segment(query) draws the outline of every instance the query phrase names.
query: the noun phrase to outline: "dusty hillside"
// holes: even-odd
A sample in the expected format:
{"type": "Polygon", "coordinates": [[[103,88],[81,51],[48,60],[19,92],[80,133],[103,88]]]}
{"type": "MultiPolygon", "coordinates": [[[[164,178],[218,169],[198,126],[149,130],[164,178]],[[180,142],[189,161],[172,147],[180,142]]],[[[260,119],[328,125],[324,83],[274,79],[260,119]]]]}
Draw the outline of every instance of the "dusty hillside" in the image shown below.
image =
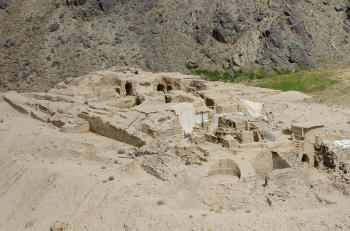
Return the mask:
{"type": "Polygon", "coordinates": [[[162,1],[153,0],[145,1],[102,0],[98,1],[88,0],[38,0],[32,1],[0,0],[0,91],[16,90],[23,91],[42,91],[69,77],[77,77],[92,71],[104,69],[111,66],[120,66],[138,67],[152,71],[178,71],[184,73],[188,72],[185,66],[189,61],[198,65],[204,69],[221,69],[231,66],[254,67],[263,68],[266,72],[273,73],[273,67],[293,69],[298,63],[306,68],[317,66],[337,66],[349,63],[349,39],[350,23],[348,19],[348,0],[316,0],[290,1],[274,0],[248,1],[244,0],[230,1],[174,1],[170,0],[162,1]]]}
{"type": "Polygon", "coordinates": [[[111,69],[95,72],[77,78],[67,79],[45,93],[29,93],[8,92],[0,94],[0,230],[97,230],[264,230],[350,230],[350,141],[349,108],[330,107],[316,103],[312,97],[298,92],[284,92],[234,84],[203,81],[200,77],[173,73],[151,73],[136,69],[111,69]],[[184,134],[183,129],[189,127],[187,123],[193,116],[195,123],[191,126],[192,132],[184,134]],[[183,111],[171,110],[185,104],[183,111]],[[335,143],[344,139],[344,146],[335,143]]]}

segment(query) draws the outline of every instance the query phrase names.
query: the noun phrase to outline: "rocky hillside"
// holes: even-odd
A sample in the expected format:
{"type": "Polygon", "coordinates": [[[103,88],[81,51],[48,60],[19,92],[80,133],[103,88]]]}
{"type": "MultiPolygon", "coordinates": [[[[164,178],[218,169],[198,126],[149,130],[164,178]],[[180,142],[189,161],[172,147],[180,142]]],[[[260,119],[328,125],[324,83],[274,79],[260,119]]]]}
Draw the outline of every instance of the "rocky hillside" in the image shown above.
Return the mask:
{"type": "Polygon", "coordinates": [[[350,24],[349,0],[262,0],[258,1],[248,0],[214,0],[208,1],[190,0],[186,1],[164,0],[57,0],[0,0],[0,91],[16,90],[21,91],[42,91],[67,78],[80,76],[92,71],[104,69],[113,66],[138,67],[152,71],[178,72],[187,73],[186,64],[198,65],[201,69],[225,69],[229,67],[261,68],[269,73],[273,73],[275,68],[285,68],[292,69],[299,65],[309,69],[318,66],[337,66],[347,64],[349,60],[350,24]]]}

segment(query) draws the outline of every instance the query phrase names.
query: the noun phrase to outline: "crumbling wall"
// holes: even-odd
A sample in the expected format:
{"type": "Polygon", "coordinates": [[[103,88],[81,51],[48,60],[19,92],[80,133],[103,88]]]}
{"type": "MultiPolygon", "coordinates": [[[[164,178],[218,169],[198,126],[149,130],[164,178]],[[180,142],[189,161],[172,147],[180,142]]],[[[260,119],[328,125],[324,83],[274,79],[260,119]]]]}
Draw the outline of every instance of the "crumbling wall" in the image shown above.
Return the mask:
{"type": "Polygon", "coordinates": [[[93,115],[85,113],[81,113],[80,112],[79,117],[84,119],[88,121],[90,126],[90,131],[107,137],[122,142],[129,144],[136,147],[140,147],[144,145],[148,141],[152,139],[151,137],[144,133],[139,131],[135,132],[126,131],[125,128],[116,127],[116,126],[107,121],[103,121],[100,117],[93,115]]]}
{"type": "Polygon", "coordinates": [[[346,162],[350,161],[350,148],[334,147],[332,147],[332,143],[328,142],[323,142],[321,145],[317,150],[315,158],[316,166],[320,168],[322,168],[334,170],[338,170],[341,165],[343,166],[346,162]]]}
{"type": "Polygon", "coordinates": [[[241,177],[241,173],[239,168],[235,161],[230,159],[220,159],[220,160],[213,164],[210,169],[208,173],[208,176],[212,176],[221,174],[224,175],[232,175],[236,176],[240,178],[241,177]]]}

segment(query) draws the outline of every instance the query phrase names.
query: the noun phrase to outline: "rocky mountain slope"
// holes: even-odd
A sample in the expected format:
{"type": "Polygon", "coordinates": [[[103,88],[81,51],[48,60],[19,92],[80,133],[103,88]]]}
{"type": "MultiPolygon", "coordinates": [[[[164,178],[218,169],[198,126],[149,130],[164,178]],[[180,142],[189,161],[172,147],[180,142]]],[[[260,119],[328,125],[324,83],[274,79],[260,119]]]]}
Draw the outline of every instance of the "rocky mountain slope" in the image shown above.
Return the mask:
{"type": "Polygon", "coordinates": [[[155,72],[160,71],[171,72],[176,71],[184,73],[188,72],[185,65],[189,62],[203,69],[224,69],[230,67],[261,68],[269,73],[273,73],[275,67],[292,69],[300,65],[307,69],[317,66],[335,66],[347,64],[349,57],[350,26],[349,15],[349,0],[309,0],[301,1],[263,0],[259,1],[245,0],[216,0],[206,1],[192,0],[188,1],[158,0],[45,0],[26,1],[22,0],[0,0],[0,91],[16,90],[21,91],[44,91],[68,77],[77,77],[90,72],[114,66],[120,67],[124,66],[135,67],[155,72]]]}

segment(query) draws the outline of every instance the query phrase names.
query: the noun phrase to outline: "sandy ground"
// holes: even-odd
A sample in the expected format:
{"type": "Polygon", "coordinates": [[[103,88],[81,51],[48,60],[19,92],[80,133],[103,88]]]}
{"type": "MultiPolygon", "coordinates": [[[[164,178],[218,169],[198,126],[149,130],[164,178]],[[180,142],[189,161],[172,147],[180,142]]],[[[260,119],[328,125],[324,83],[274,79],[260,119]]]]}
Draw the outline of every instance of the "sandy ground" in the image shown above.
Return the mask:
{"type": "MultiPolygon", "coordinates": [[[[134,160],[119,158],[118,150],[132,148],[127,145],[92,133],[80,134],[68,134],[59,132],[53,125],[43,123],[21,114],[3,101],[0,104],[0,173],[0,230],[201,230],[350,230],[350,198],[344,196],[333,188],[325,186],[322,190],[328,191],[328,197],[334,204],[319,204],[310,208],[294,209],[283,207],[276,209],[269,208],[263,200],[263,186],[258,186],[255,192],[245,196],[237,203],[224,208],[209,206],[200,200],[203,178],[196,173],[196,169],[189,171],[171,182],[164,182],[148,174],[140,167],[141,156],[134,160]],[[115,178],[108,182],[110,176],[115,178]],[[257,199],[253,204],[252,199],[257,199]],[[255,205],[261,202],[261,206],[255,205]]],[[[313,104],[310,108],[314,113],[304,112],[297,110],[301,105],[293,104],[297,113],[291,115],[286,111],[279,112],[281,117],[289,114],[285,119],[299,119],[302,112],[307,119],[318,110],[333,113],[339,113],[338,109],[324,109],[322,105],[313,104]]],[[[342,111],[327,123],[326,128],[345,128],[342,120],[346,117],[342,111]]],[[[326,174],[314,169],[310,177],[315,182],[327,179],[326,174]]],[[[213,178],[210,181],[226,180],[213,178]]],[[[233,188],[233,193],[237,193],[233,188]]]]}

